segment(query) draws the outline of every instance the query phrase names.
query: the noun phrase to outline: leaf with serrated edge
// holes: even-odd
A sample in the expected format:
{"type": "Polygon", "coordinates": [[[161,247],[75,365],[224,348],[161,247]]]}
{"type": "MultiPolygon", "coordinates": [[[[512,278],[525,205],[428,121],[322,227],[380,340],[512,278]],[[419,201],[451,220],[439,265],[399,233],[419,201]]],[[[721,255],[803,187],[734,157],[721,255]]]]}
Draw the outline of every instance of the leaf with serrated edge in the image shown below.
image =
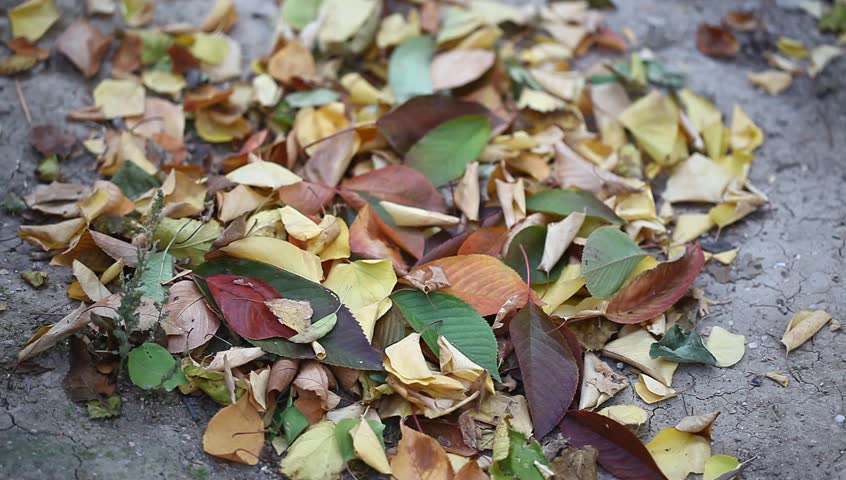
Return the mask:
{"type": "Polygon", "coordinates": [[[579,369],[574,356],[566,339],[540,308],[532,302],[528,304],[511,321],[509,330],[520,368],[536,436],[540,438],[549,433],[561,419],[575,396],[579,383],[579,369]]]}
{"type": "Polygon", "coordinates": [[[422,337],[433,352],[438,356],[439,348],[437,339],[439,335],[443,336],[456,348],[471,360],[489,372],[493,379],[500,380],[497,365],[497,343],[490,326],[480,314],[461,299],[442,292],[432,292],[427,295],[418,290],[401,290],[393,294],[391,298],[413,328],[418,332],[423,332],[422,337]]]}

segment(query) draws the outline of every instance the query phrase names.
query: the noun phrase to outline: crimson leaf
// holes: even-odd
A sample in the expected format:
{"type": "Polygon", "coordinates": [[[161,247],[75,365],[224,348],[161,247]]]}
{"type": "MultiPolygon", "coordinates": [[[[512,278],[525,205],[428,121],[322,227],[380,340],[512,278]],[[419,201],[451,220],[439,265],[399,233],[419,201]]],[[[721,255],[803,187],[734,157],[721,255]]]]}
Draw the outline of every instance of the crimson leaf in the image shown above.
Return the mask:
{"type": "Polygon", "coordinates": [[[270,285],[258,279],[236,275],[226,274],[210,275],[205,279],[211,294],[214,298],[226,322],[238,335],[251,340],[258,340],[276,337],[287,338],[297,333],[292,329],[280,323],[279,319],[269,310],[264,301],[279,298],[283,296],[270,285]]]}

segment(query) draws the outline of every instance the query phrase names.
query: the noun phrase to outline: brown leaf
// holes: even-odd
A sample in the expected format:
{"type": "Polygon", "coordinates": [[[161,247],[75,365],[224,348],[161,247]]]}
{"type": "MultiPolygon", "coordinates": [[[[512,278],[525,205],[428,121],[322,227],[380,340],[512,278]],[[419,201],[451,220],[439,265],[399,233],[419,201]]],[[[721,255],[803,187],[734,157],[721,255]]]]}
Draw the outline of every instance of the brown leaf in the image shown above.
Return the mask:
{"type": "Polygon", "coordinates": [[[480,254],[495,256],[500,254],[503,246],[508,237],[508,229],[504,227],[486,227],[475,231],[467,238],[461,246],[458,252],[459,255],[480,254]]]}
{"type": "Polygon", "coordinates": [[[39,60],[46,60],[50,54],[49,50],[39,48],[24,37],[16,37],[6,42],[6,45],[17,54],[20,55],[35,58],[39,60]]]}
{"type": "Polygon", "coordinates": [[[49,156],[54,154],[60,157],[65,157],[70,154],[76,142],[75,136],[69,132],[53,125],[40,125],[32,127],[30,131],[30,142],[35,149],[44,156],[49,156]]]}
{"type": "Polygon", "coordinates": [[[357,149],[358,143],[358,137],[354,130],[347,130],[332,136],[318,145],[317,149],[304,166],[305,179],[313,182],[333,186],[337,185],[343,177],[357,149]]]}
{"type": "Polygon", "coordinates": [[[454,480],[489,480],[490,477],[484,472],[475,460],[471,460],[462,466],[455,475],[454,480]]]}
{"type": "Polygon", "coordinates": [[[368,204],[359,210],[358,214],[350,228],[350,251],[366,259],[390,259],[396,271],[402,275],[406,273],[408,268],[397,241],[395,233],[381,219],[371,206],[368,204]]]}
{"type": "Polygon", "coordinates": [[[288,388],[288,387],[296,376],[299,370],[300,360],[298,359],[278,358],[271,367],[270,377],[268,381],[268,392],[281,392],[288,388]]]}
{"type": "Polygon", "coordinates": [[[698,28],[696,34],[696,45],[698,50],[705,55],[713,57],[720,57],[727,58],[734,57],[739,50],[739,43],[735,35],[728,30],[718,25],[702,24],[698,28]]]}
{"type": "Polygon", "coordinates": [[[285,205],[289,205],[305,215],[316,215],[321,213],[331,202],[335,195],[335,190],[329,186],[305,181],[301,181],[291,185],[281,187],[278,191],[279,198],[285,205]]]}
{"type": "Polygon", "coordinates": [[[133,268],[137,265],[137,260],[138,248],[131,244],[90,229],[89,233],[98,247],[109,256],[116,260],[122,260],[128,267],[133,268]]]}
{"type": "Polygon", "coordinates": [[[400,480],[453,480],[454,472],[445,451],[435,439],[401,424],[402,436],[397,446],[397,454],[391,459],[391,471],[393,476],[400,480]]]}
{"type": "Polygon", "coordinates": [[[680,299],[686,293],[701,270],[705,260],[701,247],[696,245],[687,245],[684,256],[672,262],[663,262],[656,267],[641,274],[626,285],[611,298],[606,309],[606,318],[618,323],[639,323],[656,317],[668,309],[680,299]]]}
{"type": "Polygon", "coordinates": [[[752,31],[756,29],[758,25],[757,19],[755,13],[750,11],[730,10],[724,18],[723,23],[730,28],[741,31],[752,31]]]}
{"type": "Polygon", "coordinates": [[[493,131],[504,122],[486,108],[478,103],[464,101],[440,95],[416,96],[377,119],[376,125],[389,143],[400,153],[404,153],[430,130],[444,122],[459,117],[467,115],[485,115],[490,118],[493,131]]]}
{"type": "Polygon", "coordinates": [[[455,49],[436,55],[432,61],[430,69],[433,90],[444,90],[459,87],[474,81],[484,75],[493,65],[496,60],[496,54],[490,50],[472,49],[455,49]]]}
{"type": "Polygon", "coordinates": [[[551,480],[595,480],[597,477],[596,467],[598,451],[589,445],[581,449],[569,448],[565,449],[559,456],[552,461],[551,468],[554,472],[551,480]]]}
{"type": "Polygon", "coordinates": [[[438,191],[426,177],[416,169],[402,165],[393,165],[371,171],[344,181],[341,185],[342,190],[353,192],[364,192],[379,199],[441,213],[446,213],[446,206],[443,198],[438,191]]]}
{"type": "Polygon", "coordinates": [[[70,60],[83,74],[87,79],[96,75],[107,52],[111,43],[112,37],[103,34],[84,18],[78,18],[63,32],[56,42],[58,50],[70,60]]]}
{"type": "Polygon", "coordinates": [[[121,38],[121,42],[113,55],[111,72],[114,77],[119,78],[130,74],[141,67],[142,41],[138,35],[127,33],[121,38]]]}
{"type": "Polygon", "coordinates": [[[298,41],[292,41],[276,52],[269,59],[267,65],[267,71],[274,78],[285,84],[289,84],[298,78],[305,79],[313,77],[316,72],[315,62],[311,52],[298,41]]]}
{"type": "MultiPolygon", "coordinates": [[[[477,449],[466,444],[460,427],[456,422],[437,419],[432,420],[428,419],[420,419],[418,421],[423,433],[431,437],[436,439],[446,452],[468,457],[472,456],[478,453],[477,449]]],[[[412,425],[417,425],[417,422],[412,425]]]]}
{"type": "Polygon", "coordinates": [[[264,445],[264,435],[262,418],[259,414],[249,395],[243,395],[237,403],[225,407],[216,413],[209,422],[203,437],[203,448],[205,452],[218,457],[233,461],[250,465],[254,465],[258,463],[261,450],[264,445]]]}
{"type": "Polygon", "coordinates": [[[340,397],[330,390],[335,386],[335,381],[334,377],[327,367],[314,360],[306,360],[301,363],[299,371],[296,377],[293,381],[293,385],[297,388],[300,395],[306,392],[313,393],[316,397],[320,399],[320,406],[325,411],[331,410],[338,406],[340,402],[340,397]]]}
{"type": "Polygon", "coordinates": [[[524,306],[529,299],[529,289],[516,272],[496,258],[486,255],[473,254],[442,258],[414,268],[414,271],[421,269],[429,270],[434,267],[441,269],[446,276],[450,286],[440,291],[459,297],[471,305],[483,316],[495,314],[513,296],[518,295],[517,308],[524,306]]]}
{"type": "Polygon", "coordinates": [[[77,336],[72,336],[70,343],[70,367],[65,381],[69,391],[69,395],[73,401],[83,401],[94,400],[114,394],[115,386],[110,380],[109,376],[105,375],[99,371],[85,341],[77,336]]]}
{"type": "Polygon", "coordinates": [[[171,285],[169,292],[169,299],[164,308],[167,314],[166,318],[162,320],[162,326],[168,336],[168,351],[175,353],[179,353],[192,350],[210,341],[220,326],[220,321],[206,304],[203,294],[191,280],[184,280],[171,285]]]}

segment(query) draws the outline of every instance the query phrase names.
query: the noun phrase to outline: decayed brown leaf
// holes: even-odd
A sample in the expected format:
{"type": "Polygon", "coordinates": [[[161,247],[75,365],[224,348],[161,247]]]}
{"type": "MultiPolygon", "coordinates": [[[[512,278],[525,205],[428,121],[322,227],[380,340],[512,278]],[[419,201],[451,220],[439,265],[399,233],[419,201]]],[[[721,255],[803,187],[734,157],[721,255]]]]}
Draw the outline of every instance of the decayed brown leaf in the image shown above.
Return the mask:
{"type": "Polygon", "coordinates": [[[424,434],[417,432],[401,423],[400,427],[402,436],[397,447],[397,453],[393,458],[390,465],[392,474],[399,479],[440,480],[452,480],[455,474],[446,453],[436,440],[424,434]]]}
{"type": "Polygon", "coordinates": [[[210,341],[220,325],[219,319],[207,306],[202,293],[192,281],[180,281],[170,287],[166,318],[162,320],[162,326],[168,337],[168,350],[172,352],[184,352],[198,347],[210,341]]]}
{"type": "Polygon", "coordinates": [[[696,36],[696,45],[698,50],[702,53],[708,56],[729,58],[735,56],[739,50],[739,42],[732,32],[717,25],[703,24],[697,29],[696,36]]]}
{"type": "Polygon", "coordinates": [[[81,18],[72,22],[57,40],[58,49],[63,54],[88,78],[96,75],[111,43],[112,38],[102,33],[86,20],[81,18]]]}

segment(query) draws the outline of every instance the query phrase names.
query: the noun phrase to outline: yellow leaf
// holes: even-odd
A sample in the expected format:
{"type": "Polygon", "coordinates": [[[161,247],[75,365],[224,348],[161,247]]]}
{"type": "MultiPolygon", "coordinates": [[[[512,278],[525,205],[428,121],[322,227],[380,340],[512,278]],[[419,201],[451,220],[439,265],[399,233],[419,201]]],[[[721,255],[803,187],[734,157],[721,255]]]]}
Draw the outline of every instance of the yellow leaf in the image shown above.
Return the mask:
{"type": "Polygon", "coordinates": [[[330,421],[323,421],[312,426],[292,443],[281,463],[281,469],[284,474],[293,480],[336,480],[344,469],[345,463],[335,437],[335,424],[330,421]]]}
{"type": "Polygon", "coordinates": [[[747,74],[747,77],[753,85],[762,89],[771,95],[778,95],[789,87],[792,82],[792,74],[778,70],[769,69],[761,72],[747,74]]]}
{"type": "Polygon", "coordinates": [[[706,462],[703,475],[703,480],[715,480],[722,475],[737,469],[741,464],[737,458],[726,455],[719,454],[711,456],[706,462]]]}
{"type": "Polygon", "coordinates": [[[111,294],[100,281],[94,272],[78,260],[74,259],[72,266],[73,274],[85,294],[91,301],[96,302],[103,298],[107,297],[111,294]]]}
{"type": "Polygon", "coordinates": [[[279,164],[265,161],[255,161],[247,164],[227,174],[226,178],[232,182],[250,186],[277,189],[284,186],[291,185],[301,182],[302,178],[296,175],[292,172],[279,164]]]}
{"type": "Polygon", "coordinates": [[[792,38],[781,36],[776,43],[777,47],[784,55],[799,59],[807,58],[809,54],[808,50],[801,41],[792,38]]]}
{"type": "Polygon", "coordinates": [[[368,21],[376,12],[377,7],[381,7],[381,2],[374,0],[324,0],[324,9],[327,13],[326,18],[320,28],[318,35],[319,42],[324,48],[344,43],[356,34],[368,21]]]}
{"type": "Polygon", "coordinates": [[[225,143],[245,136],[249,133],[250,129],[249,123],[241,116],[235,115],[218,114],[212,109],[203,108],[195,111],[195,126],[200,137],[209,142],[216,143],[225,143]]]}
{"type": "Polygon", "coordinates": [[[131,27],[137,27],[142,26],[152,21],[155,15],[155,0],[122,0],[121,4],[123,16],[127,25],[131,27]]]}
{"type": "Polygon", "coordinates": [[[712,257],[716,260],[725,265],[729,265],[733,263],[736,258],[738,253],[738,249],[737,248],[729,250],[722,252],[713,254],[712,257]]]}
{"type": "Polygon", "coordinates": [[[735,105],[733,112],[730,130],[730,145],[733,151],[752,152],[764,142],[764,136],[762,130],[754,124],[750,117],[737,105],[735,105]]]}
{"type": "Polygon", "coordinates": [[[218,457],[250,465],[256,465],[259,460],[259,455],[264,444],[263,420],[247,395],[243,395],[239,401],[220,410],[209,422],[203,437],[203,447],[205,452],[218,457]]]}
{"type": "Polygon", "coordinates": [[[345,115],[344,103],[333,102],[316,109],[312,107],[306,107],[299,110],[295,118],[294,127],[298,144],[302,146],[311,157],[320,145],[311,144],[341,130],[349,125],[349,121],[345,115]]]}
{"type": "Polygon", "coordinates": [[[349,240],[350,234],[349,228],[342,219],[327,214],[322,220],[320,226],[324,230],[318,237],[308,242],[308,249],[310,252],[317,253],[323,261],[349,258],[351,253],[349,240]],[[331,223],[338,227],[338,234],[334,238],[329,239],[333,227],[329,225],[331,223]]]}
{"type": "Polygon", "coordinates": [[[719,326],[714,326],[707,340],[706,347],[717,360],[716,366],[725,368],[733,365],[739,362],[745,354],[745,337],[742,335],[734,334],[719,326]]]}
{"type": "Polygon", "coordinates": [[[79,237],[88,223],[82,218],[76,218],[55,224],[40,226],[34,226],[22,225],[19,230],[19,237],[32,243],[40,247],[45,251],[63,249],[67,247],[79,237]]]}
{"type": "Polygon", "coordinates": [[[277,210],[288,234],[295,239],[302,241],[306,241],[315,238],[323,231],[317,224],[294,208],[289,205],[277,210]]]}
{"type": "Polygon", "coordinates": [[[635,391],[642,400],[648,404],[651,404],[674,397],[678,394],[675,390],[662,384],[648,375],[640,374],[637,382],[635,385],[635,391]]]}
{"type": "Polygon", "coordinates": [[[534,287],[536,293],[540,295],[541,299],[545,304],[542,308],[545,313],[549,314],[554,311],[563,303],[569,299],[579,291],[584,286],[585,281],[581,274],[581,268],[580,264],[568,264],[562,271],[559,277],[550,285],[539,285],[534,287]]]}
{"type": "Polygon", "coordinates": [[[216,199],[218,211],[218,218],[225,223],[230,221],[244,214],[256,210],[266,203],[270,199],[266,196],[245,185],[239,185],[231,191],[218,191],[216,194],[216,199]]]}
{"type": "Polygon", "coordinates": [[[612,358],[628,363],[667,386],[671,385],[673,375],[679,363],[661,359],[652,359],[649,354],[650,346],[657,341],[646,330],[638,329],[634,332],[621,337],[603,346],[603,353],[612,358]]]}
{"type": "Polygon", "coordinates": [[[528,88],[524,88],[518,101],[518,107],[521,109],[529,109],[537,112],[546,113],[564,109],[567,105],[564,101],[543,91],[535,90],[528,88]]]}
{"type": "Polygon", "coordinates": [[[453,226],[458,224],[460,219],[453,216],[399,204],[387,201],[381,201],[380,205],[390,216],[398,227],[440,227],[453,226]]]}
{"type": "Polygon", "coordinates": [[[787,327],[781,341],[787,349],[788,354],[792,350],[796,349],[816,334],[824,325],[830,321],[832,317],[829,313],[822,310],[799,310],[793,317],[787,327]]]}
{"type": "Polygon", "coordinates": [[[676,225],[673,231],[672,240],[672,245],[681,245],[697,238],[705,233],[715,226],[713,219],[709,214],[702,214],[695,213],[691,214],[680,214],[676,220],[676,225]]]}
{"type": "Polygon", "coordinates": [[[195,33],[193,36],[193,43],[190,48],[191,54],[196,58],[207,64],[216,65],[222,63],[229,51],[229,44],[225,36],[220,34],[195,33]]]}
{"type": "Polygon", "coordinates": [[[646,444],[646,448],[652,455],[656,463],[669,480],[685,480],[689,473],[704,473],[705,465],[711,454],[710,442],[702,436],[680,431],[674,428],[665,428],[660,431],[653,440],[646,444]]]}
{"type": "Polygon", "coordinates": [[[813,49],[810,55],[810,62],[807,69],[810,77],[814,78],[834,59],[842,55],[843,53],[842,49],[838,47],[830,45],[820,45],[813,49]]]}
{"type": "Polygon", "coordinates": [[[93,91],[93,96],[95,105],[100,108],[101,112],[105,118],[114,118],[143,115],[145,107],[145,96],[144,87],[138,82],[131,80],[125,80],[105,79],[93,91]]]}
{"type": "Polygon", "coordinates": [[[350,94],[348,99],[353,105],[364,106],[376,104],[380,102],[387,103],[392,103],[393,99],[375,87],[363,77],[360,73],[353,72],[345,75],[340,79],[340,83],[350,94]]]}
{"type": "Polygon", "coordinates": [[[186,85],[186,81],[182,75],[164,71],[156,70],[142,72],[142,80],[145,86],[151,90],[158,93],[165,94],[177,97],[186,85]]]}
{"type": "Polygon", "coordinates": [[[28,0],[15,7],[8,10],[8,14],[11,25],[13,37],[23,37],[33,43],[42,37],[57,20],[61,17],[61,13],[54,4],[54,0],[28,0]]]}
{"type": "Polygon", "coordinates": [[[395,13],[385,17],[382,21],[376,39],[377,47],[383,49],[393,46],[398,45],[409,38],[419,35],[421,27],[419,16],[416,9],[412,9],[409,13],[407,21],[400,13],[395,13]]]}
{"type": "Polygon", "coordinates": [[[287,271],[294,273],[314,282],[318,282],[322,279],[323,273],[320,260],[318,256],[300,249],[289,242],[270,237],[247,237],[233,242],[222,248],[221,251],[233,257],[258,261],[270,264],[287,271]]]}
{"type": "Polygon", "coordinates": [[[382,301],[390,295],[397,281],[396,275],[390,260],[358,260],[353,262],[336,264],[329,273],[323,286],[335,292],[346,306],[352,310],[358,309],[382,301]]]}
{"type": "Polygon", "coordinates": [[[276,298],[278,299],[266,300],[264,303],[273,314],[279,319],[280,323],[289,327],[296,331],[297,333],[301,333],[311,325],[311,319],[313,314],[313,310],[309,302],[294,300],[283,298],[276,298]]]}
{"type": "Polygon", "coordinates": [[[350,430],[350,434],[352,437],[355,454],[364,462],[380,473],[385,474],[390,474],[391,470],[384,450],[378,438],[366,420],[362,417],[361,422],[350,430]]]}
{"type": "Polygon", "coordinates": [[[730,172],[706,157],[698,153],[694,153],[691,157],[674,169],[667,183],[666,189],[663,195],[664,200],[672,203],[681,202],[704,202],[717,203],[723,198],[723,194],[733,178],[730,172]]]}
{"type": "Polygon", "coordinates": [[[625,426],[636,430],[648,420],[649,414],[642,408],[636,405],[626,404],[619,404],[601,409],[597,413],[610,418],[625,426]]]}
{"type": "Polygon", "coordinates": [[[620,114],[619,120],[633,135],[642,149],[657,162],[665,162],[674,151],[679,130],[679,110],[670,98],[654,91],[648,95],[638,100],[620,114]]]}

